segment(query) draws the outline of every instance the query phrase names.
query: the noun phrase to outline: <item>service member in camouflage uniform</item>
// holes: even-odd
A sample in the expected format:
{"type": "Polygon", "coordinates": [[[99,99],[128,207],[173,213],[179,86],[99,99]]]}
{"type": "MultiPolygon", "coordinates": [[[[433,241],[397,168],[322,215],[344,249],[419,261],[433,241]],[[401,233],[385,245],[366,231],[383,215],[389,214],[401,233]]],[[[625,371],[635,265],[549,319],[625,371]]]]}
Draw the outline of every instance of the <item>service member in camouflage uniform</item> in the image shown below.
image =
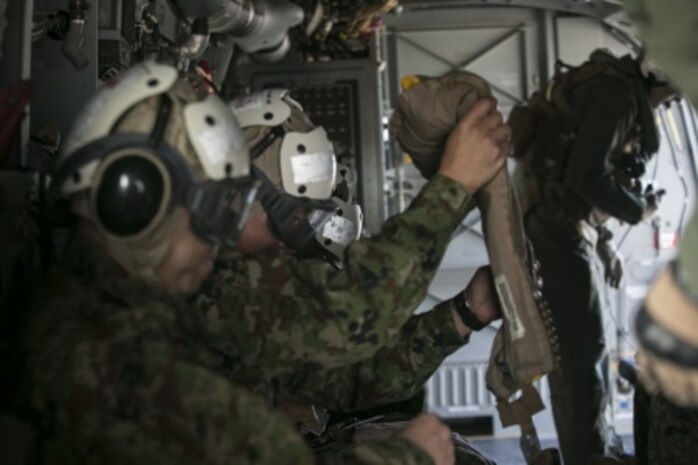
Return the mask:
{"type": "MultiPolygon", "coordinates": [[[[452,310],[452,302],[445,302],[430,312],[409,318],[422,299],[454,228],[462,219],[469,197],[468,192],[446,176],[438,175],[430,182],[407,211],[389,220],[380,235],[349,245],[341,271],[333,270],[319,260],[296,261],[288,252],[279,253],[276,248],[253,257],[228,256],[217,264],[217,269],[194,300],[201,313],[184,312],[182,319],[195,337],[213,347],[209,365],[276,403],[289,401],[310,403],[332,410],[350,411],[405,399],[419,390],[447,356],[466,343],[470,330],[452,310]]],[[[485,325],[499,316],[493,289],[481,270],[474,281],[475,293],[486,293],[486,303],[476,308],[486,313],[473,326],[485,325]]],[[[255,233],[243,234],[242,245],[247,252],[276,244],[276,240],[266,228],[266,221],[251,219],[255,233]],[[255,247],[250,247],[245,238],[252,238],[255,247]]],[[[480,454],[471,453],[472,460],[458,463],[488,463],[480,454]]],[[[491,109],[490,103],[482,102],[478,109],[484,117],[491,109]]],[[[501,126],[501,116],[494,115],[490,124],[501,126]]],[[[478,172],[477,160],[473,160],[471,172],[478,172]]],[[[504,141],[509,132],[502,126],[504,141]]],[[[469,148],[478,149],[476,140],[469,148]]],[[[482,170],[484,181],[488,171],[482,170]]],[[[462,300],[462,292],[454,301],[462,300]]]]}
{"type": "MultiPolygon", "coordinates": [[[[257,391],[275,403],[293,397],[294,393],[311,392],[315,389],[327,389],[326,395],[318,391],[316,403],[332,410],[351,411],[407,398],[420,388],[445,358],[466,343],[470,332],[469,326],[458,327],[463,323],[452,306],[464,293],[438,305],[428,312],[410,317],[390,343],[379,348],[369,357],[358,359],[352,364],[338,364],[332,357],[333,353],[313,355],[306,360],[294,357],[294,347],[299,346],[299,351],[310,350],[310,344],[318,344],[318,335],[290,337],[282,348],[282,361],[259,357],[263,349],[263,343],[247,344],[264,337],[259,332],[263,326],[273,332],[277,326],[301,325],[305,322],[322,332],[322,323],[314,320],[317,314],[301,312],[299,317],[284,309],[268,317],[250,304],[242,304],[246,311],[234,318],[233,309],[229,303],[235,295],[245,296],[249,291],[248,286],[270,296],[279,295],[301,300],[302,296],[287,294],[288,284],[296,280],[288,275],[298,263],[293,257],[283,254],[264,262],[258,259],[249,259],[226,263],[224,271],[220,271],[216,278],[226,277],[226,281],[207,281],[195,301],[205,314],[205,327],[200,326],[201,319],[183,309],[180,318],[195,338],[205,341],[214,349],[208,362],[227,376],[257,391]],[[251,335],[237,335],[247,328],[251,335]]],[[[486,303],[474,311],[484,313],[477,318],[483,326],[499,316],[492,301],[484,299],[486,303]]],[[[482,289],[485,283],[478,282],[475,292],[486,293],[482,289]]],[[[333,322],[327,320],[326,325],[331,329],[333,322]]],[[[310,399],[311,395],[303,395],[303,399],[310,399]]],[[[273,334],[271,344],[278,337],[273,334]]]]}
{"type": "Polygon", "coordinates": [[[245,257],[230,253],[219,263],[195,301],[201,313],[187,313],[187,323],[195,333],[225,355],[231,376],[246,379],[250,382],[295,372],[298,367],[314,366],[331,369],[369,358],[384,346],[394,343],[402,327],[422,300],[454,229],[462,219],[469,197],[465,190],[444,176],[432,180],[406,212],[388,220],[380,235],[358,242],[348,248],[344,268],[335,271],[319,260],[298,261],[285,254],[275,259],[276,250],[265,256],[245,257]]]}
{"type": "MultiPolygon", "coordinates": [[[[606,257],[606,279],[617,287],[622,269],[608,239],[599,237],[603,222],[611,216],[633,225],[651,216],[657,207],[658,195],[632,192],[622,180],[628,177],[618,168],[628,159],[645,160],[658,149],[658,137],[652,108],[672,92],[666,85],[647,78],[635,60],[628,56],[618,59],[603,51],[595,51],[588,62],[576,69],[557,74],[545,93],[535,94],[529,107],[550,125],[540,124],[518,170],[529,169],[529,181],[523,194],[535,199],[526,213],[526,231],[540,261],[544,295],[550,306],[561,349],[560,367],[549,376],[554,417],[564,462],[568,465],[586,465],[592,454],[620,454],[623,447],[606,417],[609,404],[608,370],[602,319],[605,297],[604,267],[596,256],[606,257]]],[[[515,177],[522,180],[519,170],[515,177]]]]}
{"type": "MultiPolygon", "coordinates": [[[[690,0],[625,0],[630,17],[637,26],[649,54],[676,85],[680,86],[694,105],[698,102],[698,60],[695,53],[695,26],[698,19],[698,4],[690,0]]],[[[647,442],[638,446],[646,449],[646,455],[637,465],[659,464],[686,465],[695,463],[698,454],[698,400],[695,389],[696,381],[696,362],[694,358],[691,365],[685,369],[685,378],[668,379],[663,382],[671,384],[672,397],[693,407],[681,407],[662,394],[654,395],[649,404],[647,442]]],[[[683,291],[693,296],[694,302],[698,302],[698,242],[698,215],[694,212],[693,217],[683,233],[679,249],[678,263],[675,271],[681,275],[683,291]]],[[[698,330],[688,321],[682,319],[681,325],[687,329],[692,328],[698,336],[698,330]]],[[[667,313],[675,312],[675,308],[668,307],[658,309],[667,313]]],[[[680,371],[679,365],[674,364],[676,372],[680,371]]],[[[695,343],[690,342],[695,353],[695,343]]],[[[698,303],[694,303],[694,307],[698,309],[698,303]]]]}
{"type": "MultiPolygon", "coordinates": [[[[228,360],[232,376],[240,375],[250,381],[295,373],[296,367],[310,364],[329,369],[369,358],[384,346],[394,343],[400,330],[424,297],[453,232],[465,215],[471,194],[484,184],[503,166],[510,132],[491,101],[482,100],[460,123],[451,136],[440,172],[423,189],[407,211],[388,220],[379,234],[352,244],[346,251],[343,270],[333,270],[316,260],[265,265],[267,274],[277,273],[276,291],[270,291],[269,284],[259,280],[260,266],[257,262],[270,261],[255,258],[245,266],[237,264],[237,255],[229,255],[220,262],[195,302],[202,312],[190,315],[188,324],[194,334],[206,341],[228,360]]],[[[260,241],[265,246],[276,241],[267,229],[266,222],[251,218],[246,229],[253,225],[254,231],[242,235],[257,238],[268,235],[270,239],[260,241]]]]}
{"type": "MultiPolygon", "coordinates": [[[[239,127],[225,105],[213,95],[199,100],[187,84],[177,79],[176,69],[147,61],[133,68],[97,94],[84,109],[67,140],[54,182],[80,219],[61,266],[50,275],[29,318],[24,342],[27,358],[24,377],[26,413],[36,427],[36,460],[48,464],[166,463],[171,464],[312,464],[315,458],[285,418],[269,410],[266,403],[200,364],[207,349],[184,336],[173,307],[181,304],[180,297],[196,291],[211,270],[218,246],[233,245],[241,230],[257,184],[249,177],[249,157],[239,127]]],[[[357,447],[320,463],[448,465],[454,461],[447,428],[430,416],[422,416],[385,442],[357,447]]]]}
{"type": "MultiPolygon", "coordinates": [[[[210,366],[217,371],[247,387],[277,405],[283,406],[289,402],[308,406],[300,412],[309,411],[309,406],[336,411],[355,411],[408,398],[421,389],[445,358],[467,343],[471,329],[463,323],[454,310],[454,304],[465,297],[478,321],[472,326],[480,327],[499,317],[499,309],[491,283],[491,275],[487,269],[480,269],[465,292],[425,313],[411,317],[398,333],[394,341],[363,361],[330,369],[323,368],[318,356],[306,363],[294,362],[291,357],[284,364],[271,361],[270,370],[265,370],[266,362],[259,363],[254,351],[247,353],[236,348],[235,339],[229,339],[225,345],[209,341],[218,350],[211,353],[210,366]],[[266,371],[277,373],[277,376],[264,377],[266,371]]],[[[226,268],[227,285],[216,286],[209,281],[196,298],[199,306],[207,312],[209,326],[199,335],[205,339],[205,334],[220,334],[247,329],[255,332],[261,323],[265,327],[275,327],[274,321],[292,320],[293,315],[267,320],[263,314],[252,311],[246,312],[242,319],[220,318],[230,307],[219,304],[228,301],[232,295],[248,293],[247,284],[268,295],[284,295],[284,287],[291,281],[287,274],[299,263],[293,258],[283,254],[266,261],[248,259],[236,261],[226,268]],[[225,291],[228,298],[215,298],[215,292],[225,291]]],[[[460,464],[484,464],[491,463],[465,443],[458,455],[460,464]]],[[[313,419],[309,424],[303,424],[304,429],[322,431],[324,424],[313,419]]],[[[304,339],[288,341],[287,346],[306,346],[304,339]]],[[[334,433],[316,441],[323,445],[330,442],[334,433]]],[[[183,317],[189,322],[194,317],[190,314],[183,317]]],[[[314,318],[311,314],[298,323],[314,318]]],[[[313,336],[307,339],[313,343],[313,336]]]]}
{"type": "MultiPolygon", "coordinates": [[[[466,298],[477,321],[470,324],[478,329],[501,315],[491,284],[491,275],[488,269],[482,268],[464,292],[423,314],[412,316],[397,334],[393,341],[365,360],[329,369],[322,367],[324,359],[317,355],[309,362],[295,361],[291,356],[283,363],[257,359],[255,351],[246,352],[237,348],[235,336],[223,343],[218,339],[209,339],[215,350],[210,353],[209,365],[218,372],[236,381],[277,405],[283,406],[289,402],[308,406],[300,413],[309,411],[310,405],[327,410],[351,412],[409,398],[422,388],[444,359],[468,342],[471,328],[464,324],[454,309],[456,303],[466,298]],[[275,373],[275,376],[265,376],[266,372],[275,373]],[[264,369],[269,362],[269,370],[264,369]]],[[[230,334],[247,328],[254,333],[260,325],[271,328],[277,325],[274,321],[293,321],[293,315],[268,319],[253,309],[236,319],[225,317],[230,309],[229,305],[220,305],[234,295],[248,293],[248,284],[268,295],[284,295],[286,284],[290,282],[287,272],[299,263],[293,258],[283,254],[265,262],[250,259],[233,262],[224,272],[229,280],[226,285],[214,286],[209,281],[196,298],[199,306],[207,312],[209,326],[197,335],[205,340],[207,334],[230,334]],[[228,298],[216,298],[214,293],[224,291],[228,298]]],[[[479,464],[490,463],[479,454],[466,446],[466,455],[460,456],[460,464],[479,464]]],[[[289,340],[285,349],[290,356],[292,347],[317,343],[312,335],[306,339],[289,340]]],[[[303,428],[321,432],[325,425],[314,419],[303,428]]],[[[312,322],[313,314],[309,314],[297,324],[311,320],[310,327],[319,324],[312,322]]],[[[192,321],[193,316],[188,314],[185,321],[192,321]]],[[[318,441],[324,444],[328,439],[318,441]]]]}

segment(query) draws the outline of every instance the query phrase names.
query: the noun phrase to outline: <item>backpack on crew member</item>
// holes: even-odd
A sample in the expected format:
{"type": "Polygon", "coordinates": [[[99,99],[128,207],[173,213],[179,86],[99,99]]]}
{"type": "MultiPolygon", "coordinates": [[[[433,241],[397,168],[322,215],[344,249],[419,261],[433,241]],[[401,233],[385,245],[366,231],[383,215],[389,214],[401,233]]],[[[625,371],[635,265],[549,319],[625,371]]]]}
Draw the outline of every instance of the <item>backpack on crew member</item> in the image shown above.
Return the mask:
{"type": "MultiPolygon", "coordinates": [[[[558,205],[569,204],[569,200],[565,202],[565,192],[562,182],[563,173],[566,165],[568,152],[579,122],[571,101],[571,95],[579,85],[601,76],[609,76],[619,79],[632,90],[640,85],[635,60],[628,55],[619,58],[605,50],[596,50],[590,56],[588,61],[576,67],[569,66],[557,61],[555,75],[544,92],[536,91],[527,102],[514,107],[507,122],[512,129],[513,157],[517,161],[512,180],[524,215],[534,206],[544,201],[558,205]]],[[[575,205],[574,214],[584,216],[585,206],[575,205]]]]}

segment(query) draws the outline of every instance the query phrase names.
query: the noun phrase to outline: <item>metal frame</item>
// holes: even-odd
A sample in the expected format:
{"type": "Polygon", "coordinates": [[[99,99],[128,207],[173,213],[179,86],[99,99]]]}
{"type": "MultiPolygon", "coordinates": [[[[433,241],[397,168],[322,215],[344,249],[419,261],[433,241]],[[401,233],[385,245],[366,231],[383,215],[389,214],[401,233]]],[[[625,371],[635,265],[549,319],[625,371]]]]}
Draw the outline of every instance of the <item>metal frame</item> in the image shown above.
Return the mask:
{"type": "Polygon", "coordinates": [[[123,40],[122,33],[121,34],[123,23],[123,0],[100,0],[98,6],[108,5],[113,8],[113,14],[115,15],[114,24],[110,25],[111,27],[100,28],[98,24],[99,29],[98,38],[101,40],[123,40]]]}
{"type": "Polygon", "coordinates": [[[685,127],[687,129],[688,139],[688,150],[692,164],[694,182],[698,185],[698,126],[696,123],[696,117],[695,112],[688,101],[685,99],[682,103],[682,114],[685,127]]]}
{"type": "MultiPolygon", "coordinates": [[[[32,42],[31,37],[34,0],[8,0],[6,7],[6,15],[8,22],[2,43],[2,56],[0,56],[0,89],[1,89],[31,77],[31,64],[32,42]]],[[[26,166],[26,150],[30,129],[28,113],[20,125],[20,142],[16,148],[20,165],[26,166]]]]}
{"type": "MultiPolygon", "coordinates": [[[[555,24],[555,13],[546,10],[528,11],[511,7],[504,13],[504,8],[477,8],[479,15],[466,15],[472,22],[458,25],[450,23],[459,21],[464,18],[454,18],[449,11],[444,14],[432,8],[428,20],[417,20],[416,15],[422,15],[424,11],[413,11],[407,4],[407,10],[386,20],[388,28],[387,47],[392,57],[398,57],[398,44],[402,42],[454,70],[464,69],[516,36],[520,49],[521,87],[522,95],[515,95],[493,82],[488,83],[494,92],[515,104],[520,103],[527,98],[533,85],[529,81],[529,60],[531,31],[536,30],[540,58],[538,65],[539,86],[544,86],[552,76],[557,58],[557,48],[555,24]],[[427,31],[445,31],[457,29],[479,29],[484,26],[495,29],[500,28],[504,31],[457,64],[408,36],[409,33],[427,31]],[[498,22],[493,21],[495,17],[502,17],[498,22]]],[[[390,204],[390,211],[401,211],[406,203],[403,197],[400,166],[394,166],[397,182],[397,199],[390,204]]],[[[389,72],[390,82],[394,84],[399,77],[397,59],[389,61],[389,72]]],[[[389,88],[391,101],[396,103],[398,94],[397,85],[389,88]]],[[[395,144],[391,144],[392,153],[402,153],[395,144]]]]}
{"type": "Polygon", "coordinates": [[[556,62],[559,55],[557,40],[556,22],[553,11],[538,11],[538,46],[539,62],[538,71],[542,87],[547,84],[553,76],[556,62]]]}
{"type": "Polygon", "coordinates": [[[619,1],[609,0],[596,0],[592,1],[586,0],[471,0],[442,0],[438,1],[420,0],[403,0],[402,4],[405,9],[420,11],[436,9],[499,7],[519,7],[558,11],[571,14],[596,17],[603,19],[614,15],[623,10],[623,6],[619,1]]]}
{"type": "MultiPolygon", "coordinates": [[[[519,36],[526,25],[520,24],[507,31],[502,35],[476,52],[461,63],[455,63],[445,58],[441,55],[408,38],[397,32],[392,34],[398,39],[408,44],[414,48],[435,59],[447,65],[453,70],[462,70],[490,52],[506,41],[515,36],[519,36]]],[[[496,85],[490,82],[490,86],[492,90],[506,97],[516,103],[522,102],[521,98],[516,96],[496,85]]]]}
{"type": "MultiPolygon", "coordinates": [[[[417,0],[402,0],[400,12],[387,17],[386,21],[388,26],[404,22],[399,16],[432,15],[444,10],[468,12],[468,18],[457,18],[457,24],[462,27],[468,25],[481,26],[486,24],[499,23],[505,18],[510,21],[531,21],[531,14],[539,24],[548,24],[540,30],[551,39],[546,43],[555,45],[555,14],[595,18],[622,42],[626,43],[628,47],[637,51],[642,45],[628,19],[621,0],[443,0],[439,1],[417,0]]],[[[427,20],[408,26],[412,28],[435,29],[431,21],[427,20]]],[[[540,49],[541,56],[556,56],[549,50],[540,49]]]]}
{"type": "MultiPolygon", "coordinates": [[[[86,12],[84,35],[85,41],[84,52],[89,60],[87,67],[78,71],[61,52],[62,43],[48,38],[44,38],[32,46],[32,79],[35,85],[36,97],[32,107],[31,122],[33,129],[38,129],[47,124],[55,124],[64,136],[85,103],[93,94],[98,86],[98,1],[92,0],[86,12]],[[55,88],[62,88],[64,92],[54,92],[55,88]]],[[[44,0],[43,5],[46,12],[65,7],[63,0],[44,0]]]]}

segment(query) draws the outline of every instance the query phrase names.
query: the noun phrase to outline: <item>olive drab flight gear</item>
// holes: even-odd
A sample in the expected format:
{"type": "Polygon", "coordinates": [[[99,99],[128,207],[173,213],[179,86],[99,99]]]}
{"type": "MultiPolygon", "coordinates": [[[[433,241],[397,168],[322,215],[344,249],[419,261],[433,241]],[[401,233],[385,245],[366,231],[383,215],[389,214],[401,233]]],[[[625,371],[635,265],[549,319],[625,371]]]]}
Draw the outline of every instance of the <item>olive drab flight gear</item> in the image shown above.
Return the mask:
{"type": "MultiPolygon", "coordinates": [[[[499,413],[504,426],[519,424],[522,429],[522,448],[529,464],[543,458],[531,416],[544,408],[539,395],[531,383],[555,368],[557,353],[557,342],[548,309],[541,292],[542,283],[538,275],[538,264],[526,239],[516,197],[511,188],[508,171],[504,169],[475,195],[476,202],[483,216],[483,226],[497,290],[503,310],[504,322],[495,339],[487,374],[487,385],[497,396],[499,413]],[[518,393],[522,394],[517,400],[509,401],[518,393]]],[[[390,123],[391,134],[412,158],[416,166],[426,178],[435,174],[448,136],[455,125],[478,99],[492,95],[486,81],[471,73],[459,71],[450,73],[438,78],[415,76],[403,79],[403,87],[408,87],[401,95],[390,123]]]]}
{"type": "Polygon", "coordinates": [[[515,106],[510,115],[508,122],[512,130],[513,156],[518,161],[513,176],[513,181],[524,215],[536,204],[545,204],[550,212],[557,211],[561,221],[574,221],[589,217],[591,210],[590,205],[562,186],[562,179],[569,149],[580,121],[571,103],[571,95],[578,86],[590,80],[603,75],[619,79],[632,90],[634,101],[638,108],[635,126],[611,162],[617,167],[618,177],[626,177],[630,181],[640,178],[644,172],[644,164],[659,148],[659,137],[648,95],[648,88],[654,81],[652,75],[646,76],[642,73],[640,62],[628,55],[618,58],[604,50],[595,50],[584,64],[574,67],[557,62],[555,75],[544,91],[535,92],[527,103],[515,106]]]}
{"type": "Polygon", "coordinates": [[[584,464],[595,454],[622,454],[622,446],[607,417],[609,409],[608,360],[603,333],[604,273],[599,259],[606,255],[607,279],[612,285],[620,281],[620,269],[608,244],[600,242],[601,225],[611,216],[635,225],[650,211],[649,204],[638,187],[645,163],[657,150],[659,142],[650,93],[657,81],[644,73],[639,61],[628,55],[618,58],[604,50],[596,50],[581,66],[571,67],[558,63],[557,72],[545,90],[535,93],[527,104],[516,107],[509,118],[517,163],[514,173],[514,184],[522,199],[526,230],[543,265],[542,274],[547,283],[544,291],[560,341],[561,362],[558,369],[550,374],[551,402],[562,455],[569,464],[584,464]]]}

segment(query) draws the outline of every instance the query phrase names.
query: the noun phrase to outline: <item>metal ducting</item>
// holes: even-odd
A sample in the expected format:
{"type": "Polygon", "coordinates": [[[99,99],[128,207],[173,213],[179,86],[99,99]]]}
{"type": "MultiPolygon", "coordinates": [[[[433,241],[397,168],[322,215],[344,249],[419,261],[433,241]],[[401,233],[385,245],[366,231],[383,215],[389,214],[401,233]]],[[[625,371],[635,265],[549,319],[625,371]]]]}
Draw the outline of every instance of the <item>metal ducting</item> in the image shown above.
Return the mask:
{"type": "Polygon", "coordinates": [[[290,41],[288,37],[288,29],[301,23],[303,19],[303,10],[298,6],[287,0],[178,0],[178,4],[185,15],[189,17],[205,16],[209,18],[208,23],[210,32],[229,35],[240,49],[250,54],[253,59],[265,62],[279,61],[290,50],[290,41]]]}

